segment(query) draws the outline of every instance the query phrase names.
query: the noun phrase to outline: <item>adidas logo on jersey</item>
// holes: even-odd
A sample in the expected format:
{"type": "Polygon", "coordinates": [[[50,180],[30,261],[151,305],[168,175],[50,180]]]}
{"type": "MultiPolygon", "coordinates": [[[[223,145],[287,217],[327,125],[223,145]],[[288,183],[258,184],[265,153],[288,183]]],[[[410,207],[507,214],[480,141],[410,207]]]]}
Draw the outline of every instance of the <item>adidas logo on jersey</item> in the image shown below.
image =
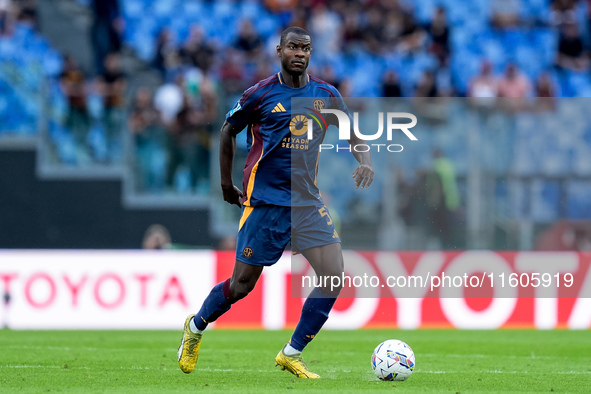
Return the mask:
{"type": "Polygon", "coordinates": [[[273,113],[282,112],[287,112],[281,103],[278,103],[271,112],[273,113]]]}

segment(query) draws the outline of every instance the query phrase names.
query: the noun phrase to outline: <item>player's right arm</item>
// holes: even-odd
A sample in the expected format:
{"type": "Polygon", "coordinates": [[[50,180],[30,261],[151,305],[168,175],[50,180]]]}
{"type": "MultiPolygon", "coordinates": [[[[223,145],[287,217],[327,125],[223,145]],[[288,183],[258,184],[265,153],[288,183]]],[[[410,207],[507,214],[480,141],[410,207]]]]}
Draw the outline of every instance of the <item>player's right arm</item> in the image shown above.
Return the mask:
{"type": "Polygon", "coordinates": [[[237,206],[241,207],[241,199],[243,194],[241,190],[234,185],[232,177],[233,163],[236,150],[236,136],[241,130],[236,127],[227,121],[225,121],[221,128],[220,139],[220,155],[219,153],[220,161],[221,185],[224,201],[237,206]]]}
{"type": "Polygon", "coordinates": [[[235,105],[226,115],[226,120],[222,126],[220,138],[220,162],[221,184],[224,200],[229,203],[241,207],[241,201],[243,193],[240,189],[233,184],[232,173],[233,165],[236,149],[236,135],[252,123],[252,119],[255,111],[255,104],[260,93],[255,94],[258,90],[258,84],[244,91],[241,98],[235,105]]]}

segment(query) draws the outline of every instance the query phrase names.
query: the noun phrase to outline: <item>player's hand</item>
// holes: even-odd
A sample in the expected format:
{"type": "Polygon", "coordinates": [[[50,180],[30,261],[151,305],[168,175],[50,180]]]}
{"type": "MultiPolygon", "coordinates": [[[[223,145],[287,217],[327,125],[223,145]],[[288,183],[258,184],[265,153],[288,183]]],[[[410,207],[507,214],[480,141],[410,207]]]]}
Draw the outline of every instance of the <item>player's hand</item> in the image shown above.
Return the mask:
{"type": "Polygon", "coordinates": [[[362,189],[370,186],[373,181],[374,177],[374,173],[373,169],[370,165],[364,164],[360,164],[355,170],[352,175],[352,178],[355,178],[355,184],[356,188],[362,187],[360,188],[362,189]]]}
{"type": "Polygon", "coordinates": [[[226,186],[222,185],[223,199],[227,202],[233,205],[237,205],[238,207],[242,207],[241,200],[243,196],[242,192],[239,188],[234,185],[230,185],[226,186]]]}

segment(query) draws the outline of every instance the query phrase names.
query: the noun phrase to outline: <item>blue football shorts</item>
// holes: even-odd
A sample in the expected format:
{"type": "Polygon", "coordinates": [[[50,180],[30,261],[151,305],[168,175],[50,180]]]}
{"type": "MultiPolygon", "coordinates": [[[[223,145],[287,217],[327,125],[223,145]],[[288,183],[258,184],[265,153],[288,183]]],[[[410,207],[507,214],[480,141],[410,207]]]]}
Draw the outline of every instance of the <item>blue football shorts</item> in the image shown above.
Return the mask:
{"type": "Polygon", "coordinates": [[[314,206],[296,207],[289,207],[270,205],[263,205],[255,207],[244,206],[239,226],[237,238],[236,259],[240,261],[251,265],[268,266],[275,264],[291,240],[293,252],[298,252],[311,248],[341,242],[327,208],[314,206]]]}

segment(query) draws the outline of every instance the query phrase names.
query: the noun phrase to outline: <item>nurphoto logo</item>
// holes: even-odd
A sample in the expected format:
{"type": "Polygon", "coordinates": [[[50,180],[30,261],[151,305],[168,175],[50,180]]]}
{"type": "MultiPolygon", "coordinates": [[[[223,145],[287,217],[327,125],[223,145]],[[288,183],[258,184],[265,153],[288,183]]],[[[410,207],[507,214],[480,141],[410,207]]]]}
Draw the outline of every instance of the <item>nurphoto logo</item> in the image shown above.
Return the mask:
{"type": "MultiPolygon", "coordinates": [[[[378,130],[373,134],[363,134],[359,128],[359,113],[353,112],[353,131],[358,138],[364,141],[374,141],[380,138],[384,132],[384,118],[386,118],[386,136],[388,141],[392,141],[393,131],[402,131],[410,140],[414,141],[418,140],[414,134],[409,130],[413,127],[417,125],[417,117],[411,113],[401,112],[387,112],[384,116],[384,112],[378,112],[378,130]],[[411,123],[395,123],[394,119],[409,119],[411,123]]],[[[334,109],[320,109],[321,114],[333,114],[338,118],[339,140],[349,140],[351,137],[351,129],[350,118],[345,112],[334,109]]],[[[390,152],[402,152],[403,146],[399,144],[376,144],[357,144],[352,147],[357,152],[365,152],[369,151],[373,148],[379,152],[381,147],[390,152]]],[[[307,137],[310,141],[313,137],[312,128],[312,119],[308,118],[307,137]]],[[[320,151],[335,149],[334,144],[320,144],[320,151]]],[[[337,146],[335,150],[351,149],[351,147],[344,148],[337,146]]]]}

